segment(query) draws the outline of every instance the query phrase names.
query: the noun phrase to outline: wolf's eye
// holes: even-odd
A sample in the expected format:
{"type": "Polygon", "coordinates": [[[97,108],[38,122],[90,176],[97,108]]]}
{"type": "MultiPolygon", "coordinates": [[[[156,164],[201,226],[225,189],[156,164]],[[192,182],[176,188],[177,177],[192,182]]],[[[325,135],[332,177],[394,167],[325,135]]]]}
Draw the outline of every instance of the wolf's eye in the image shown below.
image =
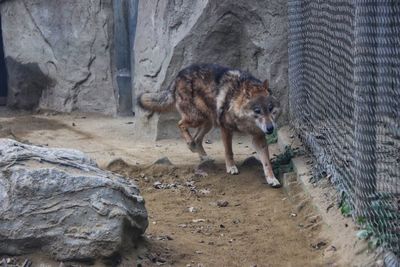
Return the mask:
{"type": "Polygon", "coordinates": [[[261,109],[259,108],[255,108],[254,111],[254,113],[259,114],[261,114],[261,109]]]}

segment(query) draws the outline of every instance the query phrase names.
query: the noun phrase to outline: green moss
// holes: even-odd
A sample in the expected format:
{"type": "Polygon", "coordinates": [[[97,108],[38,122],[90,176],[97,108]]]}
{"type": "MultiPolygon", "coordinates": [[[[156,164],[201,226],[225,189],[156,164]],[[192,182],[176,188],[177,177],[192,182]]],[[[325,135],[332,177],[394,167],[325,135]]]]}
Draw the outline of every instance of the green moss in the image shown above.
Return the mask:
{"type": "Polygon", "coordinates": [[[293,150],[290,146],[285,146],[285,151],[276,156],[272,161],[273,173],[274,171],[275,176],[279,177],[285,173],[292,172],[293,170],[293,165],[291,161],[291,160],[295,155],[294,151],[293,150]]]}
{"type": "Polygon", "coordinates": [[[266,135],[266,139],[268,144],[273,144],[277,143],[278,139],[277,131],[278,130],[274,129],[273,133],[268,135],[266,135]]]}

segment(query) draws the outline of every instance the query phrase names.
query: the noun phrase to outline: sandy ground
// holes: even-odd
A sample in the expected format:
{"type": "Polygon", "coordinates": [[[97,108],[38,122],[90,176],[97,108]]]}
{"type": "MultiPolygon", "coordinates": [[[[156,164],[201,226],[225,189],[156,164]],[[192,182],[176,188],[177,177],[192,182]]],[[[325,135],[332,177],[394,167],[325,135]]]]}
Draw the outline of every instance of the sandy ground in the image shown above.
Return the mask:
{"type": "MultiPolygon", "coordinates": [[[[217,140],[210,140],[210,144],[206,144],[205,148],[216,161],[216,165],[209,169],[207,178],[194,175],[194,167],[198,162],[197,156],[189,151],[182,140],[165,140],[157,142],[135,142],[132,134],[134,118],[113,118],[79,114],[71,115],[31,115],[2,112],[0,116],[0,137],[10,137],[37,145],[73,148],[84,151],[98,162],[100,166],[121,173],[138,184],[146,201],[150,224],[138,254],[128,251],[119,259],[106,263],[99,263],[98,266],[111,266],[120,261],[120,266],[300,266],[337,266],[334,253],[330,247],[330,241],[322,236],[323,227],[310,204],[299,205],[302,201],[301,197],[290,198],[280,189],[272,189],[264,183],[260,166],[240,166],[241,162],[254,153],[249,141],[243,137],[236,138],[234,142],[234,151],[241,173],[235,176],[227,175],[224,170],[222,143],[217,140]],[[152,166],[153,162],[162,157],[168,157],[174,165],[152,166]]],[[[271,154],[279,153],[276,146],[271,146],[271,154]]],[[[42,265],[33,259],[34,266],[52,266],[42,265]]]]}

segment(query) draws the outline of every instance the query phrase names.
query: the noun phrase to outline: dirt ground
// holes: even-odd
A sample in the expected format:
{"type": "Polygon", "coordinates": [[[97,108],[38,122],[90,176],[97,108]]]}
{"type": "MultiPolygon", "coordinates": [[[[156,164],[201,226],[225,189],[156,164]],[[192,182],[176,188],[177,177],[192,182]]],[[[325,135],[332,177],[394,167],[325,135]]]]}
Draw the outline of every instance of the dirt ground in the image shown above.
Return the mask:
{"type": "MultiPolygon", "coordinates": [[[[265,184],[260,166],[240,166],[244,159],[255,153],[246,137],[237,137],[234,142],[234,151],[241,174],[233,176],[225,173],[223,161],[223,148],[219,140],[212,140],[204,147],[215,160],[215,165],[208,169],[208,176],[204,177],[195,174],[194,168],[198,162],[197,156],[189,151],[181,140],[164,140],[156,142],[136,142],[133,136],[134,118],[112,118],[83,114],[65,115],[44,114],[36,116],[2,112],[0,116],[0,137],[8,137],[38,145],[73,148],[84,151],[98,162],[100,166],[122,174],[137,183],[146,202],[150,224],[137,255],[128,250],[121,258],[111,263],[98,263],[97,266],[110,266],[120,260],[120,266],[305,266],[337,266],[335,254],[329,240],[323,237],[324,227],[310,204],[298,205],[303,202],[298,197],[294,200],[286,195],[282,189],[272,189],[265,184]],[[174,165],[152,165],[153,161],[166,156],[174,165]]],[[[274,144],[271,148],[271,155],[280,153],[274,144]]],[[[33,266],[52,266],[41,264],[33,259],[33,266]]]]}

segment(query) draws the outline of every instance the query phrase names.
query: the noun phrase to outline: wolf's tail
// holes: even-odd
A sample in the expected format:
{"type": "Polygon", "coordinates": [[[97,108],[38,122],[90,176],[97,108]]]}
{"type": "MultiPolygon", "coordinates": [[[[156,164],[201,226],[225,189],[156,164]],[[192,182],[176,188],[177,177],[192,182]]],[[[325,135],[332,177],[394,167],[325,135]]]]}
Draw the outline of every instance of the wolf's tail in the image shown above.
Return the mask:
{"type": "Polygon", "coordinates": [[[167,90],[164,90],[160,92],[152,93],[147,92],[140,94],[137,101],[138,101],[138,105],[143,109],[154,112],[160,113],[172,111],[174,109],[175,99],[174,95],[175,91],[175,83],[172,83],[168,88],[167,90]]]}

